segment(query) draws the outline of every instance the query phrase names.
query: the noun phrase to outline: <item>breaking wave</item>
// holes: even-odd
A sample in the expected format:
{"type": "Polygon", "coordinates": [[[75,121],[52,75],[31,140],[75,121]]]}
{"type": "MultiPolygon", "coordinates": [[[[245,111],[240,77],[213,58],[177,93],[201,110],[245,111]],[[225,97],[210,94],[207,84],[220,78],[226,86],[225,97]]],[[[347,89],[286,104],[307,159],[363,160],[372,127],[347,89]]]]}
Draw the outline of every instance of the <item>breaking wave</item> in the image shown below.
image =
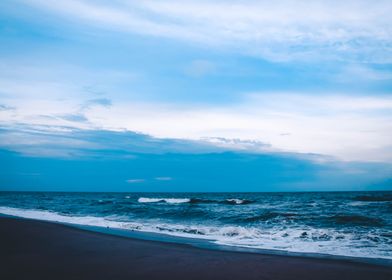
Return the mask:
{"type": "Polygon", "coordinates": [[[249,204],[253,202],[254,201],[243,199],[226,199],[223,203],[235,205],[240,205],[249,204]]]}
{"type": "Polygon", "coordinates": [[[140,197],[138,200],[139,203],[168,203],[172,204],[187,203],[195,204],[212,203],[222,204],[237,205],[251,204],[253,201],[244,199],[235,199],[215,200],[211,200],[196,198],[154,198],[140,197]]]}
{"type": "Polygon", "coordinates": [[[247,217],[243,218],[243,221],[249,222],[264,221],[277,218],[292,219],[300,215],[293,213],[289,213],[271,212],[267,212],[262,214],[250,217],[247,217]]]}
{"type": "Polygon", "coordinates": [[[98,226],[137,231],[160,233],[168,235],[202,239],[219,244],[255,248],[280,250],[294,252],[304,252],[363,257],[392,258],[392,209],[391,192],[303,193],[48,193],[28,193],[0,192],[0,213],[29,218],[92,226],[98,226]]]}
{"type": "Polygon", "coordinates": [[[27,218],[81,225],[115,228],[129,230],[168,234],[173,236],[202,239],[222,245],[274,250],[282,250],[290,252],[318,253],[348,256],[392,259],[392,251],[388,250],[381,251],[374,247],[365,247],[360,245],[371,242],[375,243],[387,243],[392,241],[392,236],[375,236],[372,232],[364,236],[359,236],[354,233],[349,233],[342,231],[327,229],[318,229],[309,227],[301,228],[280,228],[262,229],[254,227],[236,226],[220,226],[167,223],[146,220],[142,221],[121,221],[121,217],[111,216],[104,217],[88,216],[67,216],[55,212],[36,210],[20,209],[8,207],[0,207],[0,213],[10,215],[27,218]]]}
{"type": "Polygon", "coordinates": [[[142,197],[138,199],[139,204],[140,203],[154,203],[163,202],[172,204],[185,203],[189,203],[190,201],[190,199],[186,198],[148,198],[142,197]]]}

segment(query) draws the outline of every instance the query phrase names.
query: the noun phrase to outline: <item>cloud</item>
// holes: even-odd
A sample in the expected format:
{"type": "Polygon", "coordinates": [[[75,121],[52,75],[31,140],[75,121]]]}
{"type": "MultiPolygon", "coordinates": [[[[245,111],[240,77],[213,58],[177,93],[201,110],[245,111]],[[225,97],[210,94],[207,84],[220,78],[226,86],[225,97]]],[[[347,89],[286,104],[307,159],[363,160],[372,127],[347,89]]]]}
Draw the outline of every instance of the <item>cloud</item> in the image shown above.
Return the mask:
{"type": "MultiPolygon", "coordinates": [[[[173,153],[153,154],[149,153],[137,154],[133,158],[124,157],[124,151],[104,149],[98,141],[95,145],[96,152],[93,156],[80,158],[76,156],[65,158],[54,155],[38,154],[33,157],[7,151],[0,147],[0,161],[2,168],[0,175],[0,189],[10,190],[117,191],[128,191],[131,183],[133,191],[272,191],[346,190],[383,189],[388,189],[392,188],[387,183],[392,173],[391,164],[343,162],[333,160],[321,161],[314,161],[300,154],[264,153],[253,154],[237,152],[193,153],[173,153]],[[20,176],[20,173],[40,173],[42,176],[20,176]],[[155,174],[167,174],[176,179],[167,181],[168,176],[154,177],[155,174]]],[[[76,148],[72,143],[67,143],[74,151],[83,150],[90,154],[89,146],[76,148]]],[[[47,142],[34,146],[38,149],[47,149],[47,142]]]]}
{"type": "MultiPolygon", "coordinates": [[[[143,182],[148,182],[149,190],[133,189],[140,191],[160,191],[159,186],[166,186],[173,191],[190,190],[194,191],[231,190],[239,191],[238,186],[245,187],[249,191],[272,190],[315,190],[315,188],[325,190],[360,189],[366,186],[378,187],[377,183],[392,177],[391,163],[376,163],[342,162],[330,157],[315,154],[289,153],[278,151],[265,151],[251,152],[247,150],[220,147],[208,142],[173,139],[158,139],[150,136],[127,131],[82,130],[69,127],[36,127],[20,125],[0,129],[0,162],[12,162],[12,165],[4,164],[7,168],[1,175],[2,182],[12,182],[11,185],[0,185],[0,187],[17,188],[30,187],[31,181],[29,176],[15,176],[16,172],[31,173],[41,173],[40,182],[49,189],[61,186],[62,188],[72,186],[76,189],[91,186],[96,190],[102,188],[106,190],[126,190],[126,184],[145,186],[143,182]],[[170,176],[156,176],[156,174],[170,174],[170,176]],[[66,174],[80,174],[77,176],[70,176],[66,174]],[[170,184],[161,184],[170,180],[170,184]],[[223,184],[215,184],[218,180],[223,184]],[[92,172],[85,172],[86,168],[92,172]],[[65,174],[63,170],[70,171],[65,174]]],[[[228,139],[219,139],[223,142],[232,142],[228,139]]]]}
{"type": "MultiPolygon", "coordinates": [[[[75,106],[55,101],[49,101],[34,105],[34,101],[24,106],[19,103],[17,114],[2,117],[2,124],[8,127],[23,124],[27,126],[45,126],[50,128],[63,127],[72,127],[76,134],[71,134],[72,138],[83,137],[93,137],[93,133],[88,136],[89,131],[103,130],[102,137],[108,131],[118,132],[123,131],[136,131],[153,137],[139,146],[138,151],[151,149],[155,152],[174,151],[187,151],[191,147],[201,149],[220,149],[259,152],[273,151],[321,154],[336,157],[343,160],[392,161],[392,150],[390,140],[392,136],[392,97],[385,95],[373,96],[343,95],[336,93],[307,94],[292,92],[255,92],[246,94],[243,100],[234,104],[214,105],[204,106],[161,103],[120,102],[112,105],[110,109],[100,106],[93,106],[84,112],[84,121],[76,121],[73,116],[74,122],[63,118],[40,118],[41,112],[49,112],[50,116],[74,114],[75,106]],[[59,113],[53,108],[58,108],[59,113]]],[[[125,136],[114,139],[107,138],[108,142],[118,147],[125,146],[125,136]]],[[[137,139],[146,140],[143,136],[134,136],[135,146],[139,143],[137,139]]]]}
{"type": "Polygon", "coordinates": [[[137,183],[141,183],[145,181],[145,179],[129,179],[125,181],[128,183],[132,183],[130,184],[137,183]]]}
{"type": "Polygon", "coordinates": [[[82,114],[73,114],[69,113],[71,114],[53,115],[39,115],[34,118],[39,118],[43,120],[55,121],[58,120],[64,120],[70,122],[75,122],[77,123],[82,122],[86,122],[87,120],[87,118],[82,114]]]}
{"type": "Polygon", "coordinates": [[[102,106],[107,108],[111,106],[112,106],[112,102],[110,99],[106,98],[98,98],[96,99],[92,99],[87,101],[81,106],[82,110],[84,110],[90,108],[94,106],[102,106]]]}
{"type": "Polygon", "coordinates": [[[201,140],[216,145],[216,146],[228,149],[237,150],[247,151],[260,152],[272,151],[273,150],[270,144],[267,144],[257,140],[252,140],[235,138],[213,137],[201,137],[201,140]]]}
{"type": "Polygon", "coordinates": [[[39,0],[26,0],[25,3],[48,10],[68,18],[103,29],[142,34],[186,41],[210,48],[222,48],[263,57],[274,61],[293,60],[333,59],[347,61],[369,61],[387,63],[392,61],[392,56],[389,51],[392,40],[392,24],[388,17],[392,12],[392,5],[390,1],[382,0],[376,2],[368,0],[328,1],[321,0],[301,3],[285,0],[271,2],[267,1],[188,1],[169,0],[165,1],[116,1],[109,4],[96,1],[77,1],[73,0],[58,2],[39,0]]]}
{"type": "Polygon", "coordinates": [[[75,122],[83,122],[87,121],[87,118],[82,114],[68,114],[59,116],[58,117],[68,121],[75,122]]]}
{"type": "Polygon", "coordinates": [[[360,84],[373,83],[384,83],[392,81],[392,72],[387,70],[383,70],[375,69],[370,67],[365,64],[350,64],[345,66],[339,71],[331,77],[333,80],[342,83],[360,84]]]}
{"type": "Polygon", "coordinates": [[[8,111],[15,110],[15,107],[9,106],[2,104],[0,104],[0,111],[8,111]]]}
{"type": "Polygon", "coordinates": [[[174,179],[171,177],[156,177],[155,180],[160,181],[170,181],[174,179]]]}
{"type": "Polygon", "coordinates": [[[0,127],[0,147],[29,156],[38,157],[82,158],[92,158],[101,157],[106,159],[117,158],[130,159],[135,158],[139,154],[192,153],[193,154],[217,152],[221,152],[225,150],[205,141],[170,139],[158,139],[145,134],[142,134],[129,131],[114,131],[104,130],[80,129],[70,126],[36,126],[19,124],[15,125],[0,127]]]}
{"type": "Polygon", "coordinates": [[[392,161],[392,153],[390,142],[392,138],[392,99],[389,95],[381,96],[369,96],[343,95],[336,93],[307,94],[291,92],[274,93],[257,92],[249,94],[240,102],[231,105],[189,106],[178,106],[171,104],[147,103],[123,103],[111,108],[111,112],[102,119],[103,110],[96,109],[89,112],[89,120],[107,129],[117,129],[124,128],[135,131],[140,131],[161,138],[206,139],[218,140],[223,137],[225,141],[215,141],[218,145],[258,150],[277,150],[291,152],[324,154],[346,160],[387,161],[392,161]],[[281,133],[286,133],[286,137],[282,137],[281,133]]]}
{"type": "MultiPolygon", "coordinates": [[[[0,111],[0,124],[7,126],[22,124],[26,126],[45,126],[54,129],[61,127],[71,127],[78,130],[103,131],[134,131],[153,136],[151,141],[171,139],[165,147],[188,150],[179,139],[204,142],[219,148],[260,152],[277,151],[324,154],[346,160],[392,161],[392,152],[390,148],[392,98],[373,89],[366,97],[361,92],[345,93],[335,88],[330,92],[310,91],[308,82],[286,92],[268,91],[257,91],[261,84],[254,80],[240,79],[237,86],[237,76],[210,77],[189,91],[180,85],[192,80],[177,73],[161,73],[162,68],[141,69],[151,76],[140,84],[122,84],[132,78],[122,65],[115,64],[124,71],[112,69],[96,69],[94,62],[89,69],[66,63],[57,64],[55,60],[28,57],[13,56],[1,61],[0,72],[1,103],[5,104],[0,111]],[[202,96],[203,103],[192,103],[194,96],[202,96]],[[235,95],[235,103],[226,102],[235,95]],[[213,99],[220,95],[218,102],[213,99]]],[[[309,51],[320,50],[318,42],[328,42],[337,36],[352,43],[358,41],[354,38],[358,32],[370,32],[376,40],[383,38],[382,34],[389,25],[378,28],[387,17],[378,17],[390,8],[389,2],[381,1],[376,4],[365,1],[331,2],[335,5],[320,1],[309,4],[309,12],[304,12],[304,4],[294,5],[282,0],[279,4],[260,1],[231,2],[185,1],[133,2],[117,1],[105,4],[101,1],[31,1],[27,2],[36,7],[48,9],[56,15],[60,14],[73,19],[72,23],[88,22],[88,28],[108,28],[124,32],[146,32],[153,36],[171,36],[176,39],[195,40],[200,35],[207,40],[196,41],[200,44],[212,44],[216,47],[227,46],[239,51],[243,50],[242,46],[268,47],[274,44],[289,46],[295,53],[304,48],[291,48],[303,39],[310,44],[315,44],[309,51]],[[322,32],[324,24],[327,31],[339,31],[323,38],[309,36],[315,32],[322,32]],[[137,19],[143,19],[139,27],[148,22],[161,26],[156,29],[147,24],[150,29],[138,28],[133,25],[137,19]],[[283,33],[299,27],[299,38],[284,37],[283,33]],[[277,33],[267,37],[264,31],[270,27],[276,28],[277,33]],[[183,38],[176,28],[190,35],[183,38]],[[162,28],[172,31],[165,33],[162,28]],[[339,9],[344,6],[352,9],[339,9]],[[341,25],[345,28],[336,30],[341,25]]],[[[219,52],[219,60],[211,59],[214,48],[204,55],[173,51],[180,59],[180,70],[184,70],[184,61],[190,61],[188,72],[195,77],[212,74],[221,70],[218,66],[226,67],[224,60],[230,57],[233,73],[237,70],[236,64],[251,64],[254,71],[288,72],[281,76],[293,81],[298,77],[290,72],[297,68],[283,69],[274,64],[259,68],[253,65],[259,60],[246,61],[227,52],[219,52]]],[[[390,74],[387,67],[351,62],[342,71],[343,75],[332,75],[335,80],[342,76],[340,83],[351,79],[350,84],[359,84],[366,79],[386,84],[382,92],[390,90],[390,74]]],[[[299,64],[298,69],[306,68],[307,73],[318,67],[299,64]]],[[[77,45],[73,51],[82,49],[85,45],[77,45]]],[[[63,50],[70,51],[69,45],[62,45],[63,50]]],[[[81,58],[81,65],[90,64],[81,58]]],[[[318,80],[311,76],[303,80],[318,80]]],[[[280,87],[274,80],[272,87],[280,87]]],[[[110,57],[102,55],[104,62],[110,57]]]]}

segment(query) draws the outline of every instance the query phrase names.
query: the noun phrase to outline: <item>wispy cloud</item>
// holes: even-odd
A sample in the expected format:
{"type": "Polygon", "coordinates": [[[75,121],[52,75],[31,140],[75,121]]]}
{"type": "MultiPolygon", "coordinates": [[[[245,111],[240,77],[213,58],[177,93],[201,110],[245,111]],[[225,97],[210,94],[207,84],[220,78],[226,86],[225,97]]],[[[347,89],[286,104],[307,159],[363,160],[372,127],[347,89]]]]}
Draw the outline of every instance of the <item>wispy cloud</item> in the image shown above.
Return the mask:
{"type": "Polygon", "coordinates": [[[348,64],[343,67],[335,73],[330,77],[326,74],[326,78],[330,78],[337,82],[342,83],[346,83],[352,85],[358,84],[362,85],[366,85],[372,83],[392,83],[392,72],[389,70],[381,70],[372,68],[365,64],[348,64]]]}
{"type": "MultiPolygon", "coordinates": [[[[0,161],[4,167],[0,173],[1,180],[0,188],[17,190],[31,186],[33,177],[43,183],[39,186],[49,190],[68,190],[71,185],[73,190],[103,190],[107,191],[128,190],[132,184],[132,191],[241,191],[344,190],[362,190],[368,187],[374,189],[390,189],[389,185],[381,184],[391,178],[391,164],[377,163],[340,162],[332,159],[317,162],[311,157],[301,154],[271,153],[216,152],[212,153],[164,153],[158,154],[140,153],[130,158],[125,146],[122,150],[110,149],[99,142],[103,138],[107,141],[109,135],[119,138],[126,137],[128,143],[134,143],[128,132],[119,133],[96,131],[90,133],[95,135],[95,148],[91,147],[92,141],[86,136],[78,135],[78,139],[89,143],[66,142],[66,136],[71,137],[69,132],[57,138],[58,142],[65,141],[54,149],[49,149],[52,144],[43,140],[49,136],[42,131],[42,141],[39,145],[36,138],[22,150],[23,154],[7,151],[0,144],[0,161]],[[60,151],[68,152],[68,157],[59,156],[60,151]],[[41,174],[41,176],[20,175],[19,173],[41,174]],[[80,157],[84,151],[90,157],[80,157]],[[155,177],[157,173],[164,176],[155,177]],[[32,153],[25,154],[26,150],[32,153]],[[79,174],[71,177],[70,174],[79,174]],[[87,167],[90,172],[85,172],[87,167]]],[[[146,137],[145,142],[149,143],[152,139],[146,137]]],[[[13,139],[19,139],[15,133],[13,139]]],[[[0,137],[4,134],[1,130],[0,137]]]]}
{"type": "Polygon", "coordinates": [[[64,120],[75,122],[83,122],[87,121],[87,118],[82,114],[69,114],[65,115],[59,116],[59,118],[66,119],[64,120]]]}
{"type": "Polygon", "coordinates": [[[247,53],[273,60],[291,60],[334,59],[348,61],[372,61],[381,63],[392,62],[392,57],[388,50],[392,40],[392,24],[388,17],[392,12],[392,5],[390,1],[382,0],[376,2],[367,0],[331,1],[293,2],[288,0],[274,1],[211,1],[180,1],[176,0],[158,1],[139,1],[135,2],[117,1],[106,4],[96,1],[79,1],[73,0],[58,2],[38,0],[25,0],[24,2],[59,14],[74,20],[78,20],[99,28],[177,39],[215,48],[224,48],[247,53]]]}
{"type": "Polygon", "coordinates": [[[0,148],[11,150],[28,156],[41,157],[82,158],[92,158],[101,157],[107,159],[114,158],[131,159],[140,154],[190,153],[195,154],[217,152],[221,152],[225,150],[206,141],[187,140],[175,139],[161,139],[152,137],[148,135],[127,131],[119,131],[84,129],[80,129],[70,126],[36,125],[26,124],[13,124],[13,125],[0,127],[0,148]]]}
{"type": "Polygon", "coordinates": [[[110,99],[106,98],[98,98],[96,99],[92,99],[88,100],[82,104],[81,108],[82,110],[90,108],[94,106],[98,106],[109,107],[112,105],[112,101],[110,99]]]}
{"type": "MultiPolygon", "coordinates": [[[[176,150],[188,149],[182,140],[177,142],[173,139],[187,139],[193,141],[203,140],[205,144],[228,149],[261,152],[276,150],[290,152],[324,154],[346,160],[392,161],[392,152],[390,139],[392,139],[392,100],[390,96],[361,96],[330,94],[312,95],[292,92],[288,93],[255,93],[248,94],[240,103],[229,105],[199,106],[191,105],[187,106],[163,103],[151,103],[123,102],[110,107],[94,106],[84,113],[81,119],[74,115],[74,107],[63,104],[60,109],[63,113],[59,114],[53,111],[54,118],[40,118],[40,112],[45,111],[51,112],[56,105],[56,101],[38,104],[36,109],[28,107],[11,116],[3,115],[2,123],[10,126],[20,123],[31,126],[42,125],[50,127],[68,126],[75,129],[121,131],[136,131],[153,136],[152,143],[158,141],[163,151],[170,147],[176,150]],[[165,143],[165,139],[172,140],[165,143]]],[[[144,143],[141,147],[152,148],[144,143]]],[[[114,144],[111,139],[108,143],[114,144]]]]}
{"type": "Polygon", "coordinates": [[[126,182],[131,184],[136,183],[141,183],[145,182],[145,179],[130,179],[126,180],[126,182]]]}
{"type": "MultiPolygon", "coordinates": [[[[65,123],[76,129],[102,129],[116,131],[137,131],[157,137],[153,142],[165,143],[165,138],[178,139],[201,140],[214,146],[228,149],[254,151],[280,151],[324,154],[347,160],[391,161],[392,117],[392,99],[388,96],[371,97],[363,96],[319,95],[315,96],[299,94],[253,93],[241,103],[229,106],[187,107],[164,104],[138,103],[125,103],[113,105],[109,110],[99,107],[91,108],[86,114],[87,122],[65,123]]],[[[31,113],[25,115],[21,112],[18,118],[28,125],[64,126],[63,119],[39,119],[31,118],[31,113]]],[[[180,141],[170,141],[163,145],[177,149],[188,149],[180,141]]],[[[2,119],[11,126],[13,119],[2,119]]],[[[144,143],[142,147],[149,148],[144,143]]],[[[113,143],[110,139],[108,143],[113,143]]]]}
{"type": "Polygon", "coordinates": [[[8,111],[13,110],[16,108],[2,104],[0,104],[0,111],[8,111]]]}
{"type": "Polygon", "coordinates": [[[103,114],[98,108],[90,112],[89,117],[91,121],[109,129],[122,128],[146,133],[160,138],[213,139],[226,138],[218,143],[223,146],[242,147],[257,150],[274,149],[284,151],[325,154],[348,160],[375,160],[388,161],[392,160],[390,140],[392,136],[392,119],[391,115],[392,105],[392,99],[388,96],[381,96],[375,97],[332,94],[322,94],[316,95],[297,93],[256,93],[248,95],[242,102],[228,106],[187,107],[181,106],[157,104],[122,104],[112,108],[110,115],[105,115],[105,121],[97,118],[103,114]],[[259,146],[258,141],[264,144],[259,146]],[[286,136],[282,137],[283,132],[286,136]]]}
{"type": "Polygon", "coordinates": [[[171,177],[156,177],[155,180],[160,181],[170,181],[174,179],[171,177]]]}
{"type": "MultiPolygon", "coordinates": [[[[175,1],[117,1],[111,2],[78,0],[60,1],[20,0],[22,11],[36,12],[23,23],[14,19],[15,28],[23,29],[32,22],[32,30],[41,31],[48,37],[56,37],[52,30],[37,30],[44,24],[53,24],[65,34],[64,41],[44,41],[40,36],[25,38],[42,47],[41,52],[22,52],[17,49],[13,55],[3,54],[0,69],[0,125],[18,130],[18,126],[43,127],[52,132],[66,128],[78,132],[58,138],[74,141],[84,133],[102,131],[103,135],[107,132],[135,131],[152,137],[142,143],[131,136],[138,150],[187,151],[190,143],[198,142],[197,147],[258,152],[275,151],[324,154],[346,160],[392,161],[391,136],[391,69],[386,63],[391,60],[392,24],[388,17],[392,9],[391,1],[313,1],[309,3],[294,3],[290,1],[175,1]],[[117,42],[106,45],[109,32],[121,41],[122,51],[117,57],[117,42]],[[170,51],[155,53],[156,45],[170,41],[170,51]],[[257,57],[273,60],[302,60],[292,63],[267,63],[257,57]],[[40,26],[36,17],[41,17],[43,10],[48,16],[40,26]],[[91,46],[97,47],[95,55],[89,56],[91,46]],[[147,36],[133,36],[134,33],[155,37],[144,42],[147,36]],[[138,54],[131,57],[123,56],[133,51],[138,54]],[[369,90],[362,90],[369,84],[374,86],[369,90]],[[81,34],[87,38],[75,40],[81,34]],[[69,53],[76,56],[68,61],[69,53]],[[317,90],[312,88],[320,80],[317,90]],[[329,60],[325,64],[317,59],[329,60]],[[149,57],[152,48],[154,55],[149,57]]],[[[14,141],[19,150],[29,148],[30,153],[42,152],[45,148],[32,145],[46,141],[53,154],[57,139],[52,135],[44,139],[34,132],[30,140],[26,134],[14,141]]],[[[106,140],[116,148],[123,149],[125,141],[107,136],[106,140]]],[[[59,148],[60,154],[72,155],[82,152],[59,148]]],[[[1,140],[8,145],[13,144],[9,133],[1,140]]],[[[79,145],[98,141],[91,135],[79,145]]],[[[13,37],[5,40],[9,44],[15,41],[13,37]]]]}

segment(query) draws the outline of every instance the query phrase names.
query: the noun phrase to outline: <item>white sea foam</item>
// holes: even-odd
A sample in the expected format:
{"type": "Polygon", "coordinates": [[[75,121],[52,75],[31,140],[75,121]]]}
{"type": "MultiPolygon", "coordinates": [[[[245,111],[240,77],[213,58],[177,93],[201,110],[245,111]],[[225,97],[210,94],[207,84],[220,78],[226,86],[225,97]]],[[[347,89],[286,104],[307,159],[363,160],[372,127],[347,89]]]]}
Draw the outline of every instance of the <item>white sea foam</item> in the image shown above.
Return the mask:
{"type": "Polygon", "coordinates": [[[226,201],[231,202],[237,204],[242,204],[246,201],[245,200],[239,199],[226,199],[226,201]]]}
{"type": "Polygon", "coordinates": [[[189,203],[191,200],[188,198],[150,198],[140,197],[138,200],[139,203],[151,203],[164,202],[172,204],[185,203],[189,203]]]}
{"type": "Polygon", "coordinates": [[[361,201],[354,201],[347,204],[349,206],[355,206],[353,207],[368,205],[372,203],[373,202],[361,201]]]}
{"type": "Polygon", "coordinates": [[[100,217],[90,216],[70,216],[62,215],[58,213],[49,211],[35,210],[23,209],[7,207],[0,207],[0,213],[7,215],[16,216],[25,218],[42,220],[49,221],[82,225],[94,226],[111,227],[117,227],[119,228],[123,226],[123,222],[112,221],[100,217]]]}
{"type": "MultiPolygon", "coordinates": [[[[188,203],[192,202],[192,199],[188,198],[154,198],[140,197],[138,200],[139,203],[154,203],[163,202],[173,204],[184,203],[188,203]]],[[[228,199],[221,201],[217,200],[216,203],[221,203],[223,202],[231,204],[235,204],[237,205],[250,203],[250,201],[241,199],[237,199],[233,198],[234,199],[228,199]]],[[[207,202],[202,199],[196,199],[193,201],[196,201],[200,203],[207,202]]]]}
{"type": "Polygon", "coordinates": [[[163,201],[162,199],[158,198],[146,198],[142,197],[138,199],[138,202],[141,203],[154,203],[163,201]]]}
{"type": "Polygon", "coordinates": [[[184,225],[186,224],[164,223],[158,220],[127,221],[115,216],[102,217],[88,216],[68,216],[53,212],[37,210],[30,210],[7,207],[0,207],[0,213],[10,215],[27,218],[50,221],[82,225],[116,228],[139,231],[159,233],[182,237],[205,239],[221,245],[234,246],[263,249],[278,250],[282,250],[290,252],[311,253],[317,253],[357,257],[379,258],[392,259],[392,248],[390,240],[377,241],[383,243],[381,244],[370,246],[372,236],[379,238],[378,234],[370,232],[365,236],[359,236],[354,233],[340,232],[337,230],[308,228],[294,228],[276,227],[264,229],[254,227],[232,226],[218,226],[194,224],[184,225]]]}

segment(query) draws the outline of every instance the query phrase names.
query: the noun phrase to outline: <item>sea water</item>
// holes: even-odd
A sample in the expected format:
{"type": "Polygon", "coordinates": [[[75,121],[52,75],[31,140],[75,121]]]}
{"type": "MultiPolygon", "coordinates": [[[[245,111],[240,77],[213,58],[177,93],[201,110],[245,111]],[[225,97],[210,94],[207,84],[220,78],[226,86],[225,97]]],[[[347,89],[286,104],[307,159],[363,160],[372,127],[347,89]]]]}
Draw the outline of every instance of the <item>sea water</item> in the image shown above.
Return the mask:
{"type": "Polygon", "coordinates": [[[392,259],[392,192],[323,192],[301,193],[75,193],[41,192],[0,192],[0,213],[22,217],[90,226],[107,227],[135,231],[158,233],[181,237],[202,239],[217,244],[230,246],[291,252],[324,254],[354,257],[392,259]]]}

